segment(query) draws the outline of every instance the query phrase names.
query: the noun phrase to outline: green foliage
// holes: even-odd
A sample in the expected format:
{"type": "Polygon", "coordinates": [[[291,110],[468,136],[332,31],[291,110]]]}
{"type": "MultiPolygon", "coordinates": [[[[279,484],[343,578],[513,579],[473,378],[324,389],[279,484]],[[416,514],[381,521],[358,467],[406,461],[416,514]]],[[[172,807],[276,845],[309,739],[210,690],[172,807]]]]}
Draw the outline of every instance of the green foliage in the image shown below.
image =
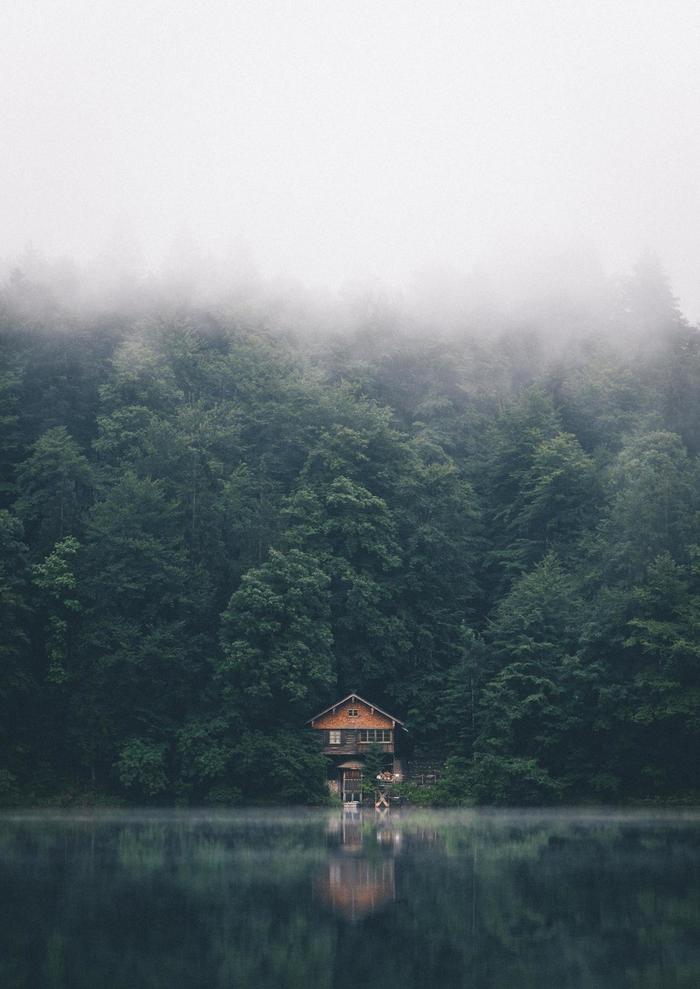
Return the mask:
{"type": "Polygon", "coordinates": [[[36,689],[32,666],[29,630],[31,615],[29,604],[29,578],[28,549],[23,540],[24,533],[21,522],[6,510],[0,508],[0,773],[4,773],[4,785],[8,793],[19,767],[26,769],[31,746],[31,723],[27,714],[36,689]]]}
{"type": "Polygon", "coordinates": [[[227,700],[249,715],[269,723],[281,719],[283,724],[296,721],[316,705],[333,684],[332,635],[330,628],[329,579],[312,557],[293,549],[285,554],[272,550],[268,561],[261,567],[246,574],[222,616],[222,660],[218,665],[218,677],[224,683],[227,700]]]}
{"type": "Polygon", "coordinates": [[[6,506],[15,496],[15,486],[13,482],[17,456],[21,446],[21,436],[19,410],[18,406],[21,375],[19,368],[12,366],[12,357],[0,351],[0,505],[6,506]]]}
{"type": "Polygon", "coordinates": [[[32,445],[30,457],[18,467],[16,510],[32,539],[32,544],[43,551],[70,534],[76,534],[80,530],[82,513],[89,502],[92,483],[92,471],[86,458],[64,426],[58,426],[49,430],[32,445]]]}
{"type": "Polygon", "coordinates": [[[422,784],[407,782],[395,785],[392,790],[393,795],[413,806],[451,807],[474,805],[474,770],[471,761],[461,756],[451,756],[446,761],[439,778],[431,784],[422,784]]]}
{"type": "Polygon", "coordinates": [[[195,786],[206,784],[224,779],[230,766],[233,755],[233,745],[229,735],[229,725],[224,718],[190,720],[177,732],[177,747],[182,766],[181,777],[195,786]]]}
{"type": "Polygon", "coordinates": [[[533,759],[488,754],[478,758],[470,775],[471,792],[477,803],[484,804],[519,806],[534,806],[550,804],[560,800],[563,786],[533,759]]]}
{"type": "Polygon", "coordinates": [[[607,575],[637,581],[643,576],[645,566],[663,551],[679,556],[691,536],[696,519],[693,514],[699,507],[696,482],[697,465],[692,463],[679,436],[673,433],[656,430],[635,435],[627,440],[611,469],[608,482],[610,506],[602,523],[600,553],[607,575]]]}
{"type": "Polygon", "coordinates": [[[377,788],[377,776],[391,766],[391,757],[384,752],[379,744],[375,743],[368,744],[364,751],[364,764],[362,780],[362,790],[364,794],[373,795],[377,788]]]}
{"type": "Polygon", "coordinates": [[[80,544],[74,537],[70,536],[56,543],[53,550],[42,563],[35,565],[32,569],[33,582],[42,597],[46,614],[45,637],[48,665],[46,679],[57,684],[66,681],[70,675],[71,656],[76,620],[81,608],[80,600],[76,597],[77,579],[74,572],[73,559],[80,551],[80,544]]]}
{"type": "Polygon", "coordinates": [[[20,688],[26,684],[29,671],[24,665],[28,640],[26,632],[26,623],[28,608],[27,596],[28,574],[28,551],[23,539],[24,534],[21,522],[5,510],[0,510],[0,616],[3,633],[0,642],[0,697],[8,696],[13,688],[20,688]]]}
{"type": "Polygon", "coordinates": [[[117,768],[119,780],[123,787],[138,797],[153,797],[165,791],[168,785],[165,767],[165,747],[161,744],[157,744],[136,738],[128,741],[120,750],[117,768]]]}
{"type": "Polygon", "coordinates": [[[600,308],[558,349],[535,329],[519,332],[495,319],[487,334],[412,337],[383,317],[340,334],[297,339],[273,326],[270,314],[219,314],[136,305],[130,316],[69,314],[20,278],[0,298],[0,750],[6,791],[34,793],[60,780],[78,790],[123,791],[134,799],[325,801],[325,762],[301,727],[312,712],[354,689],[407,717],[406,745],[446,766],[429,799],[442,803],[667,798],[692,794],[700,751],[700,334],[683,321],[656,262],[647,258],[621,290],[601,295],[600,308]],[[603,335],[611,326],[624,347],[603,335]]]}
{"type": "Polygon", "coordinates": [[[328,802],[328,792],[326,786],[326,759],[319,753],[317,740],[304,735],[294,730],[275,729],[268,731],[249,731],[242,735],[234,747],[232,777],[235,783],[248,798],[261,803],[279,802],[321,804],[328,802]]]}
{"type": "MultiPolygon", "coordinates": [[[[481,726],[482,712],[481,699],[484,684],[492,671],[493,658],[488,645],[473,629],[462,626],[460,641],[461,649],[457,660],[444,676],[440,677],[433,688],[437,699],[433,716],[435,740],[442,739],[446,750],[456,757],[471,754],[481,726]]],[[[412,719],[414,723],[419,712],[414,712],[412,719]]]]}
{"type": "Polygon", "coordinates": [[[598,495],[594,464],[592,458],[584,453],[576,436],[568,433],[560,433],[543,441],[534,450],[531,467],[524,483],[525,504],[521,517],[533,540],[537,540],[543,548],[556,547],[560,550],[574,545],[586,527],[594,518],[598,495]]]}

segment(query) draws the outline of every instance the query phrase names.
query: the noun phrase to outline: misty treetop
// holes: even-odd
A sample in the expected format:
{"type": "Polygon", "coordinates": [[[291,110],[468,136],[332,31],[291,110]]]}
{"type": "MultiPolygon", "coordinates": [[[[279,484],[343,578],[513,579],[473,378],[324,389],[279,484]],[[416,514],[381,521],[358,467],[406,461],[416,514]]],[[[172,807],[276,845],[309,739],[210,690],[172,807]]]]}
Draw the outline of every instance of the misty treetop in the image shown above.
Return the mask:
{"type": "Polygon", "coordinates": [[[355,689],[405,716],[414,751],[447,761],[441,797],[496,802],[693,798],[700,755],[700,333],[683,320],[660,273],[648,266],[583,314],[565,307],[561,333],[554,332],[555,312],[524,312],[516,323],[421,333],[390,312],[308,334],[281,326],[276,314],[149,302],[87,313],[60,304],[46,287],[15,276],[0,299],[0,442],[0,793],[6,802],[94,792],[165,801],[323,800],[324,761],[301,727],[311,712],[355,689]]]}

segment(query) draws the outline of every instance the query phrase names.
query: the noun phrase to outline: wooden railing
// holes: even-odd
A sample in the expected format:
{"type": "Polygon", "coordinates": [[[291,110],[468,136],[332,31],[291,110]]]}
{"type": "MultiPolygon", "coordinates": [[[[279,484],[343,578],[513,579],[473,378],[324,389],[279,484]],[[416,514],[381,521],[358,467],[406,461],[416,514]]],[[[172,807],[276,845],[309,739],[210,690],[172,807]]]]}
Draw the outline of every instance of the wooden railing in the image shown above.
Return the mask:
{"type": "Polygon", "coordinates": [[[322,750],[324,754],[331,755],[366,755],[368,749],[370,745],[375,745],[379,751],[386,753],[392,754],[394,750],[393,743],[365,743],[356,742],[349,744],[342,744],[328,745],[324,746],[322,750]]]}

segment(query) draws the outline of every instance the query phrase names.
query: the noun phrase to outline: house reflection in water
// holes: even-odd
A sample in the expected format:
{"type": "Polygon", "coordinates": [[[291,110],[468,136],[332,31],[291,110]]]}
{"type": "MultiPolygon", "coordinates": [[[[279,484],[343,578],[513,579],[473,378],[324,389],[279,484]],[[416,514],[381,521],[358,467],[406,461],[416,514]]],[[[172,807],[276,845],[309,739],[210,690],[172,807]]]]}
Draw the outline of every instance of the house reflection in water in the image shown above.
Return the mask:
{"type": "Polygon", "coordinates": [[[401,847],[401,833],[392,826],[388,815],[379,820],[373,815],[369,822],[363,822],[362,811],[343,813],[329,823],[329,838],[330,846],[328,859],[315,883],[315,896],[337,915],[348,921],[357,922],[374,913],[396,898],[395,877],[395,857],[401,847]]]}

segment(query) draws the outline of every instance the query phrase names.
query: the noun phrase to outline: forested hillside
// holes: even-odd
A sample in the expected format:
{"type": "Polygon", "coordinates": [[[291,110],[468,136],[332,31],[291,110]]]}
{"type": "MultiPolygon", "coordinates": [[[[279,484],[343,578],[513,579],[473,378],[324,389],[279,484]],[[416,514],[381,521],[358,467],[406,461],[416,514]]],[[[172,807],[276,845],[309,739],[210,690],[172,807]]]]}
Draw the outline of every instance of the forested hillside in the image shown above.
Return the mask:
{"type": "Polygon", "coordinates": [[[367,314],[341,330],[309,333],[223,306],[149,304],[80,311],[18,274],[1,299],[0,794],[11,802],[108,794],[138,801],[320,800],[324,761],[301,726],[312,713],[353,689],[405,718],[415,750],[449,762],[445,785],[451,796],[491,803],[697,797],[700,748],[700,334],[681,317],[663,280],[636,273],[590,312],[528,313],[485,332],[477,319],[447,333],[367,314]]]}

